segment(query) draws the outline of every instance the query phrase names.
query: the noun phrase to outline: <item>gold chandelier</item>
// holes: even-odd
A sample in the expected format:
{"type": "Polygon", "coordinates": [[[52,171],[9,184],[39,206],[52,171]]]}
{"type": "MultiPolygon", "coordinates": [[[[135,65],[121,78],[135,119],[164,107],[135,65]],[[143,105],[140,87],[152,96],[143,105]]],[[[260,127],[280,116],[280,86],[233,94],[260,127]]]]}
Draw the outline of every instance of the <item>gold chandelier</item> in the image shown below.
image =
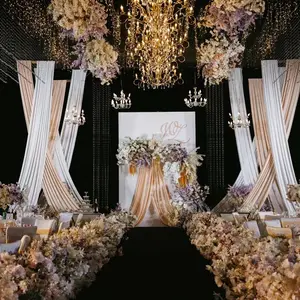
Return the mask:
{"type": "MultiPolygon", "coordinates": [[[[171,87],[176,83],[183,84],[182,74],[178,72],[178,64],[185,61],[184,52],[189,45],[188,38],[189,25],[194,22],[194,0],[128,0],[129,9],[127,16],[126,25],[128,36],[127,35],[125,50],[127,66],[131,68],[137,68],[139,74],[135,75],[134,84],[140,87],[147,88],[160,88],[171,87]]],[[[121,13],[124,14],[124,9],[121,5],[121,13]]]]}

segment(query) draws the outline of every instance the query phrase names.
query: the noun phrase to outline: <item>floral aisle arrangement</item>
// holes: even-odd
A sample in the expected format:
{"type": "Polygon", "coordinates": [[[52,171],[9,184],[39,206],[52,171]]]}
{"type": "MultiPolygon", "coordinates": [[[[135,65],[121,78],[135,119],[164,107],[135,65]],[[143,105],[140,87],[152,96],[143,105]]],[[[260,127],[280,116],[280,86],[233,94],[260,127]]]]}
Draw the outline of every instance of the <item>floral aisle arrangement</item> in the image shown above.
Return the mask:
{"type": "Polygon", "coordinates": [[[0,253],[0,280],[1,300],[12,300],[17,299],[21,296],[27,299],[68,299],[74,296],[79,289],[86,285],[88,285],[95,279],[95,275],[110,258],[116,255],[117,249],[126,230],[132,226],[135,220],[134,217],[124,212],[114,212],[107,216],[102,215],[97,219],[85,224],[82,228],[78,227],[72,227],[54,235],[45,240],[38,241],[34,241],[30,247],[25,253],[17,255],[10,255],[6,253],[0,253]]]}
{"type": "Polygon", "coordinates": [[[218,84],[229,77],[230,69],[238,66],[241,60],[244,49],[243,44],[251,29],[255,24],[255,20],[265,12],[265,0],[213,0],[205,7],[204,14],[200,18],[197,26],[200,28],[206,28],[210,30],[211,38],[206,39],[204,43],[196,47],[197,55],[197,64],[198,70],[202,69],[202,74],[205,79],[205,83],[214,84],[218,84]]]}
{"type": "Polygon", "coordinates": [[[0,182],[0,208],[4,210],[5,210],[11,206],[17,207],[18,206],[22,205],[24,202],[24,193],[20,188],[18,184],[4,184],[0,182]]]}
{"type": "Polygon", "coordinates": [[[279,238],[266,237],[258,239],[253,236],[251,232],[242,226],[238,226],[219,217],[210,213],[197,213],[189,216],[184,225],[185,228],[192,242],[206,259],[211,260],[211,265],[207,267],[215,276],[215,280],[218,286],[226,288],[226,299],[235,299],[286,300],[299,299],[300,295],[299,283],[300,257],[300,247],[299,240],[290,240],[279,238]]]}
{"type": "Polygon", "coordinates": [[[108,84],[116,77],[119,72],[119,66],[117,61],[118,57],[118,53],[113,48],[105,39],[105,37],[109,32],[106,24],[108,15],[104,5],[95,0],[52,0],[49,6],[49,11],[52,15],[54,20],[62,29],[62,35],[70,37],[74,39],[76,43],[74,53],[78,58],[73,63],[73,67],[79,67],[82,69],[90,71],[95,77],[100,79],[102,84],[108,84]]]}

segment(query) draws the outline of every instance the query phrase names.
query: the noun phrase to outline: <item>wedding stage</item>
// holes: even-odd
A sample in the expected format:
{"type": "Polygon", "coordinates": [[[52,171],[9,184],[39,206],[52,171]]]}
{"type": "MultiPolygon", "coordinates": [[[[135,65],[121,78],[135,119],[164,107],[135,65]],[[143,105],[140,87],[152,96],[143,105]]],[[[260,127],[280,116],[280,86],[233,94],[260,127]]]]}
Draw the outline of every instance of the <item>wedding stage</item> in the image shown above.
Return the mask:
{"type": "Polygon", "coordinates": [[[226,300],[300,300],[300,182],[299,106],[300,90],[300,44],[299,1],[272,0],[214,0],[206,1],[184,0],[119,1],[75,0],[4,0],[0,8],[0,93],[1,97],[0,238],[0,300],[44,300],[146,298],[181,299],[226,300]]]}

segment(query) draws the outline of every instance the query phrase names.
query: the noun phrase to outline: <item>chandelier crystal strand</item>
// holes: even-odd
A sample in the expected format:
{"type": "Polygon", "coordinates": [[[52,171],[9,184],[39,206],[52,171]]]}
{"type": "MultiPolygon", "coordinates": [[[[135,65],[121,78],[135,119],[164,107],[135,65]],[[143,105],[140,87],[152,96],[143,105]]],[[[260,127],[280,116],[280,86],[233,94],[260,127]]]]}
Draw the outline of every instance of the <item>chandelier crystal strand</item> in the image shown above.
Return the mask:
{"type": "Polygon", "coordinates": [[[131,101],[130,96],[131,98],[131,94],[129,94],[127,98],[122,89],[121,94],[119,98],[116,94],[113,94],[113,98],[111,102],[112,107],[116,109],[127,109],[131,108],[131,101]]]}
{"type": "Polygon", "coordinates": [[[86,119],[84,114],[84,110],[82,110],[80,114],[78,112],[76,108],[76,106],[74,106],[69,114],[68,110],[66,110],[66,116],[64,121],[68,124],[71,125],[76,125],[81,126],[85,124],[86,123],[86,119]]]}
{"type": "Polygon", "coordinates": [[[228,123],[229,127],[233,129],[233,130],[239,128],[249,128],[251,123],[249,119],[250,115],[249,113],[244,119],[241,115],[239,111],[236,117],[231,116],[233,115],[229,113],[229,115],[231,119],[231,121],[228,121],[228,123]]]}
{"type": "MultiPolygon", "coordinates": [[[[139,74],[135,75],[134,84],[139,87],[146,88],[162,88],[171,87],[176,83],[183,84],[182,76],[178,71],[178,64],[185,61],[184,52],[189,45],[188,38],[188,34],[190,23],[194,22],[194,0],[155,0],[151,1],[137,0],[131,0],[129,3],[129,10],[127,14],[126,26],[128,35],[125,48],[127,66],[130,68],[137,68],[139,74]]],[[[121,13],[124,14],[124,9],[121,5],[121,13]]]]}
{"type": "Polygon", "coordinates": [[[206,106],[207,102],[207,99],[202,97],[202,92],[200,89],[197,93],[197,87],[194,87],[194,94],[193,96],[191,91],[189,91],[188,98],[189,99],[185,98],[184,100],[185,104],[190,108],[197,107],[202,107],[206,106]]]}

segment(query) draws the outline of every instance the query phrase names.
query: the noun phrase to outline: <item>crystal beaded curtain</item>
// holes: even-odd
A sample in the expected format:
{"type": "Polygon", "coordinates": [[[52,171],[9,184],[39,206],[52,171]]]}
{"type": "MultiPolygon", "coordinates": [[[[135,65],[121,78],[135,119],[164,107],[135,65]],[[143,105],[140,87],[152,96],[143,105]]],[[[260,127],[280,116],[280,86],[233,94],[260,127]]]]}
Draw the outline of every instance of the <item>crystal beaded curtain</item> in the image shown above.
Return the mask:
{"type": "Polygon", "coordinates": [[[96,79],[93,79],[93,200],[97,199],[97,202],[101,210],[106,209],[109,205],[109,191],[110,169],[110,141],[111,137],[110,132],[110,112],[111,106],[110,102],[112,97],[111,86],[105,86],[101,85],[100,81],[96,79]]]}
{"type": "Polygon", "coordinates": [[[243,65],[247,67],[256,67],[260,68],[260,64],[261,60],[272,59],[286,60],[287,59],[295,59],[300,57],[300,22],[299,18],[300,14],[300,0],[266,0],[266,10],[264,19],[260,22],[263,24],[257,26],[257,31],[249,39],[246,45],[246,52],[245,50],[243,65]]]}
{"type": "Polygon", "coordinates": [[[66,68],[70,66],[70,55],[69,57],[70,49],[68,39],[61,37],[60,33],[61,31],[53,21],[51,15],[47,13],[48,2],[43,0],[17,0],[19,1],[11,0],[3,0],[3,8],[6,12],[26,33],[28,38],[32,38],[39,42],[45,56],[49,60],[53,60],[63,68],[66,68]]]}
{"type": "Polygon", "coordinates": [[[223,195],[225,187],[224,158],[224,109],[223,105],[224,99],[224,83],[219,84],[221,85],[211,86],[205,88],[205,97],[210,100],[207,103],[206,131],[207,149],[206,158],[205,158],[207,167],[208,179],[208,185],[210,186],[211,196],[211,204],[216,199],[220,199],[223,195]]]}
{"type": "Polygon", "coordinates": [[[0,8],[0,80],[7,83],[7,80],[12,80],[17,81],[16,63],[16,59],[40,60],[45,59],[41,46],[36,39],[29,36],[24,30],[17,22],[18,21],[12,19],[8,13],[2,8],[0,8]]]}

